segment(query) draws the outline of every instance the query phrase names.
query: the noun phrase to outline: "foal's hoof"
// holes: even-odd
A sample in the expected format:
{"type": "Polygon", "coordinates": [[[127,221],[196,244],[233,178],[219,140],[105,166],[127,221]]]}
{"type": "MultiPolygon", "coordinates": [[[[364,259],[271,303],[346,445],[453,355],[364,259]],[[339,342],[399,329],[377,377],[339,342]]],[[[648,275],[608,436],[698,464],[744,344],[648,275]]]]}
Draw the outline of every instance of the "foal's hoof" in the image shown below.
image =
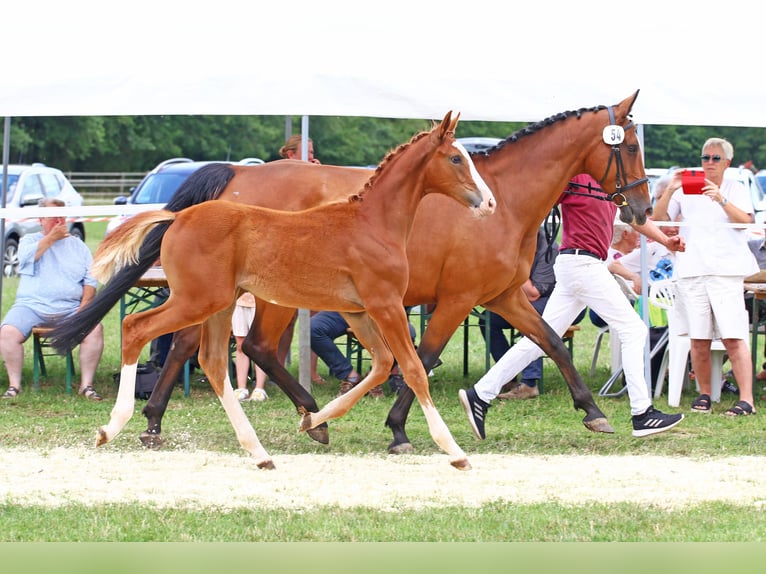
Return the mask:
{"type": "Polygon", "coordinates": [[[268,470],[273,470],[276,468],[272,460],[268,459],[269,460],[262,461],[256,464],[259,469],[268,470]]]}
{"type": "Polygon", "coordinates": [[[404,443],[392,443],[388,446],[388,454],[414,454],[414,448],[412,444],[408,442],[404,443]]]}
{"type": "Polygon", "coordinates": [[[586,416],[583,420],[583,424],[591,431],[595,432],[610,433],[608,434],[614,433],[614,430],[609,423],[605,417],[599,417],[589,420],[586,416]]]}
{"type": "Polygon", "coordinates": [[[147,431],[143,431],[139,437],[142,443],[146,448],[154,449],[158,449],[164,444],[164,440],[160,434],[154,434],[147,431]]]}
{"type": "Polygon", "coordinates": [[[452,460],[450,464],[457,469],[463,471],[471,470],[472,467],[466,457],[462,459],[453,461],[452,460]]]}
{"type": "Polygon", "coordinates": [[[322,423],[315,428],[306,430],[309,437],[315,441],[321,444],[329,444],[329,431],[327,423],[322,423]]]}

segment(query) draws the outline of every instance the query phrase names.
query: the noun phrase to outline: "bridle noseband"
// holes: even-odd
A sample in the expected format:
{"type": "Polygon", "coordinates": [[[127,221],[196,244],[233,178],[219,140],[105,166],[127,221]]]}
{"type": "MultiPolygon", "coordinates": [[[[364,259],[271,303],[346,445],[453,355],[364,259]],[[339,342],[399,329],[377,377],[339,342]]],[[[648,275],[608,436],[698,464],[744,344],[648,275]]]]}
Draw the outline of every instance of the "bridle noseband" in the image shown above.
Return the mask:
{"type": "Polygon", "coordinates": [[[608,106],[609,125],[604,128],[603,135],[603,142],[611,146],[609,159],[603,177],[596,182],[601,186],[608,175],[613,163],[616,169],[615,184],[615,192],[608,194],[600,187],[595,187],[590,184],[586,185],[570,182],[570,188],[565,192],[577,195],[587,195],[601,200],[612,201],[619,207],[628,205],[624,193],[633,188],[648,182],[648,178],[644,177],[628,184],[620,148],[624,140],[624,132],[631,129],[635,129],[635,124],[629,119],[625,127],[616,125],[613,106],[608,106]],[[571,189],[571,187],[587,188],[588,193],[580,193],[571,189]],[[592,191],[604,192],[604,196],[592,195],[592,191]]]}

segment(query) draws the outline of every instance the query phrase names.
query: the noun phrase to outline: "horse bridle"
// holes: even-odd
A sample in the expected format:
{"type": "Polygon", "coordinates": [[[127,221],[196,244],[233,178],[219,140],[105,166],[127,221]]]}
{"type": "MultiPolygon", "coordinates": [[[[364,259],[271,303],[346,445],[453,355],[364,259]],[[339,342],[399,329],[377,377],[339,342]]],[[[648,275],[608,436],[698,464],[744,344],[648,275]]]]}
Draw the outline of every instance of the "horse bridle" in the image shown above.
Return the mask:
{"type": "Polygon", "coordinates": [[[570,182],[570,187],[586,187],[589,193],[582,193],[567,189],[566,193],[577,195],[586,195],[600,200],[613,201],[619,208],[628,205],[624,193],[633,188],[648,182],[648,178],[644,177],[628,184],[620,148],[624,140],[624,132],[631,129],[635,129],[635,125],[629,118],[626,127],[616,125],[613,105],[607,108],[609,116],[609,125],[604,128],[603,135],[604,143],[611,146],[609,159],[603,177],[596,182],[601,186],[608,175],[613,163],[616,169],[615,186],[615,192],[608,194],[600,187],[594,187],[590,183],[586,185],[570,182]],[[604,192],[604,196],[591,195],[593,191],[604,192]],[[612,139],[613,143],[608,142],[612,139]]]}

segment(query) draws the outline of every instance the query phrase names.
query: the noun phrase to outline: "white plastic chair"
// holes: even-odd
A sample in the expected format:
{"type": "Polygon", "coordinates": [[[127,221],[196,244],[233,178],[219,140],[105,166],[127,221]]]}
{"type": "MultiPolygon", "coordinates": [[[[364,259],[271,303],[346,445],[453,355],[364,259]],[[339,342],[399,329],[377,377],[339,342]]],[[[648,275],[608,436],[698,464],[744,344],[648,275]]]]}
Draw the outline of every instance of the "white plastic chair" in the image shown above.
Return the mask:
{"type": "MultiPolygon", "coordinates": [[[[654,397],[658,399],[663,390],[665,373],[668,372],[668,405],[672,407],[680,407],[680,399],[684,383],[688,381],[688,371],[687,367],[690,348],[690,341],[688,333],[683,332],[674,306],[676,294],[676,285],[673,279],[656,280],[651,286],[649,292],[649,303],[666,310],[668,321],[668,344],[659,371],[654,397]]],[[[725,349],[721,341],[717,339],[711,343],[711,376],[713,383],[711,387],[711,401],[720,402],[722,384],[723,380],[723,364],[725,349]]]]}

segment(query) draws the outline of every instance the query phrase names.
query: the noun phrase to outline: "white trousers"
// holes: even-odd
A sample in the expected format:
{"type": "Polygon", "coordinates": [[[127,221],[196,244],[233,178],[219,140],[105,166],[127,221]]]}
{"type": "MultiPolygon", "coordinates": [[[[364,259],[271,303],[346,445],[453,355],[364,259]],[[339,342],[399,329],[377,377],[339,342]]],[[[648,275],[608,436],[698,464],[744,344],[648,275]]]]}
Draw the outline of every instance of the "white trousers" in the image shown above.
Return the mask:
{"type": "MultiPolygon", "coordinates": [[[[644,355],[647,342],[648,328],[636,312],[603,262],[587,255],[559,254],[554,265],[556,285],[541,317],[561,336],[585,307],[590,307],[609,325],[612,344],[616,344],[615,335],[619,340],[622,364],[629,396],[632,415],[642,414],[652,404],[645,376],[644,355]]],[[[501,388],[531,362],[545,353],[525,336],[507,352],[474,386],[479,398],[489,403],[500,393],[501,388]]]]}

